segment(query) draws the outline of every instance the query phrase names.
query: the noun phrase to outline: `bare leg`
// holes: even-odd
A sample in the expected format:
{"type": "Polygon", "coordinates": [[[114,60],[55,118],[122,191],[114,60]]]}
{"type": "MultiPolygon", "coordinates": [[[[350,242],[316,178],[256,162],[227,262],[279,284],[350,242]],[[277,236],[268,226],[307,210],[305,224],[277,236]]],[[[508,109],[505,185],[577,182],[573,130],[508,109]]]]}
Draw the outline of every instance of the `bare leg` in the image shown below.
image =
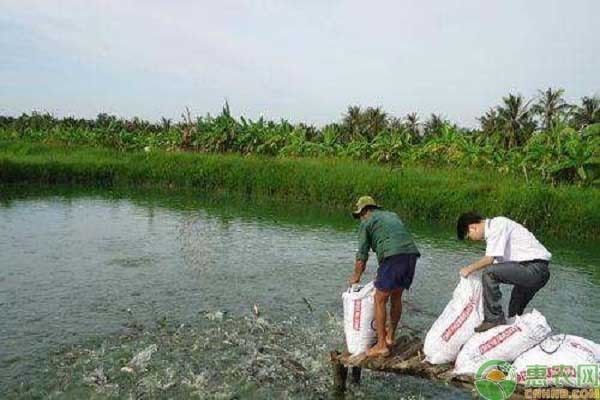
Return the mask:
{"type": "Polygon", "coordinates": [[[396,330],[401,317],[402,311],[402,300],[403,288],[395,289],[391,292],[391,300],[390,321],[391,319],[390,327],[387,332],[386,339],[386,344],[391,347],[394,343],[396,330]]]}
{"type": "Polygon", "coordinates": [[[384,356],[390,353],[386,343],[386,321],[387,313],[386,309],[387,303],[390,297],[390,292],[387,292],[376,289],[375,296],[375,316],[376,328],[378,339],[377,343],[367,352],[367,356],[384,356]]]}

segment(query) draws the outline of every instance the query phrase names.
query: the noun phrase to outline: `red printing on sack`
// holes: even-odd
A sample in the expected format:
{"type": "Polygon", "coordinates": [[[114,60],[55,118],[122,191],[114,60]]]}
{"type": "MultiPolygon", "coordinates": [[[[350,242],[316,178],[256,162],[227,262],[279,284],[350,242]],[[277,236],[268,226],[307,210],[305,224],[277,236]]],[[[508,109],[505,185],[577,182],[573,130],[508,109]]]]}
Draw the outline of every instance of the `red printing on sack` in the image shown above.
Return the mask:
{"type": "Polygon", "coordinates": [[[479,350],[482,355],[493,349],[505,341],[510,337],[517,332],[522,331],[521,327],[515,326],[511,326],[499,333],[484,343],[479,346],[479,350]]]}
{"type": "Polygon", "coordinates": [[[571,342],[570,345],[575,348],[579,349],[585,352],[593,358],[595,358],[595,353],[591,350],[585,346],[578,343],[571,342]]]}
{"type": "Polygon", "coordinates": [[[354,304],[353,323],[353,329],[356,330],[360,330],[361,309],[361,299],[356,299],[358,300],[354,300],[354,304]]]}
{"type": "Polygon", "coordinates": [[[458,317],[453,321],[443,333],[442,338],[445,342],[448,342],[460,328],[468,318],[474,310],[476,301],[475,296],[473,296],[469,299],[469,303],[465,307],[458,317]]]}

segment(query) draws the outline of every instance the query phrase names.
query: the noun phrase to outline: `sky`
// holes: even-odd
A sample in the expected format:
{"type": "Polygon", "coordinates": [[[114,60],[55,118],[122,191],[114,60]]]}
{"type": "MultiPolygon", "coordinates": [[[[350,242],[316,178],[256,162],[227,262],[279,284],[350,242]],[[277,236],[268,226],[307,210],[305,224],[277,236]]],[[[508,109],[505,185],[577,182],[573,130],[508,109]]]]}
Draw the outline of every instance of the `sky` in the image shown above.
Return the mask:
{"type": "Polygon", "coordinates": [[[233,113],[254,119],[261,116],[320,125],[340,119],[348,105],[379,106],[396,117],[417,111],[422,119],[434,112],[462,125],[476,126],[478,117],[509,93],[520,93],[531,99],[540,88],[557,87],[566,89],[566,99],[574,102],[583,96],[600,94],[600,0],[413,0],[379,1],[303,0],[222,0],[216,1],[158,0],[0,0],[0,115],[16,115],[32,111],[49,112],[59,116],[95,117],[99,112],[156,120],[163,116],[178,120],[187,106],[197,115],[218,113],[227,100],[233,113]]]}

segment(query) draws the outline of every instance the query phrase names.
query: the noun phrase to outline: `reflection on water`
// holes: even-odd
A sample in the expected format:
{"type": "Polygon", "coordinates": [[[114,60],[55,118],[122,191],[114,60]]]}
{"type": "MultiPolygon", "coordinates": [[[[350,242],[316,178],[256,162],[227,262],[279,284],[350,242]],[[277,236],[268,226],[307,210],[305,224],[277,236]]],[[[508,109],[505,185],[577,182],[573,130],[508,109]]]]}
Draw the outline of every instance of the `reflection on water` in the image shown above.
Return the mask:
{"type": "MultiPolygon", "coordinates": [[[[3,257],[0,272],[0,379],[10,387],[33,375],[37,364],[48,352],[66,343],[78,343],[95,336],[106,336],[119,332],[132,317],[146,324],[162,319],[193,322],[201,330],[204,313],[219,310],[241,325],[256,303],[263,315],[275,324],[283,324],[292,317],[310,331],[312,343],[323,343],[329,348],[342,343],[342,326],[325,329],[323,320],[328,315],[341,316],[340,294],[351,271],[355,246],[355,222],[337,212],[292,205],[253,203],[232,199],[224,203],[222,198],[202,199],[186,194],[113,193],[109,192],[72,194],[57,190],[53,192],[4,194],[0,208],[0,253],[3,257]]],[[[600,303],[597,248],[590,245],[573,255],[572,246],[551,245],[555,256],[550,283],[535,298],[531,304],[545,314],[555,331],[581,335],[600,342],[600,319],[596,311],[600,303]]],[[[422,253],[403,322],[414,328],[425,330],[442,310],[458,280],[458,268],[476,259],[482,248],[456,242],[449,231],[411,225],[422,253]]],[[[367,386],[375,393],[424,393],[428,396],[456,397],[457,393],[417,380],[401,379],[374,374],[366,377],[367,386]]],[[[295,349],[298,342],[281,337],[278,342],[285,351],[305,351],[312,362],[327,363],[316,356],[326,348],[310,350],[295,349]]],[[[370,260],[369,277],[373,276],[376,265],[370,260]]],[[[226,369],[226,364],[214,367],[226,369]]]]}

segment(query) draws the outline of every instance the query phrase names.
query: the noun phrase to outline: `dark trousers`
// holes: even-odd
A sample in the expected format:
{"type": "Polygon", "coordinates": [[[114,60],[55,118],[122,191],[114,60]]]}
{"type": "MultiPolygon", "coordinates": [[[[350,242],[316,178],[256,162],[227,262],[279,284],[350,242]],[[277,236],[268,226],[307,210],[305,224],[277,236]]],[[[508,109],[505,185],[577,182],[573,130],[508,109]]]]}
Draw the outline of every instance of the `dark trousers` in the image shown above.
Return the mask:
{"type": "Polygon", "coordinates": [[[547,261],[541,260],[535,260],[523,262],[507,262],[494,264],[484,269],[482,275],[484,309],[485,321],[492,322],[503,322],[505,318],[501,302],[502,296],[499,285],[501,283],[514,285],[511,296],[508,312],[508,318],[512,317],[516,315],[522,315],[525,308],[540,288],[541,289],[547,282],[550,275],[547,261]]]}

